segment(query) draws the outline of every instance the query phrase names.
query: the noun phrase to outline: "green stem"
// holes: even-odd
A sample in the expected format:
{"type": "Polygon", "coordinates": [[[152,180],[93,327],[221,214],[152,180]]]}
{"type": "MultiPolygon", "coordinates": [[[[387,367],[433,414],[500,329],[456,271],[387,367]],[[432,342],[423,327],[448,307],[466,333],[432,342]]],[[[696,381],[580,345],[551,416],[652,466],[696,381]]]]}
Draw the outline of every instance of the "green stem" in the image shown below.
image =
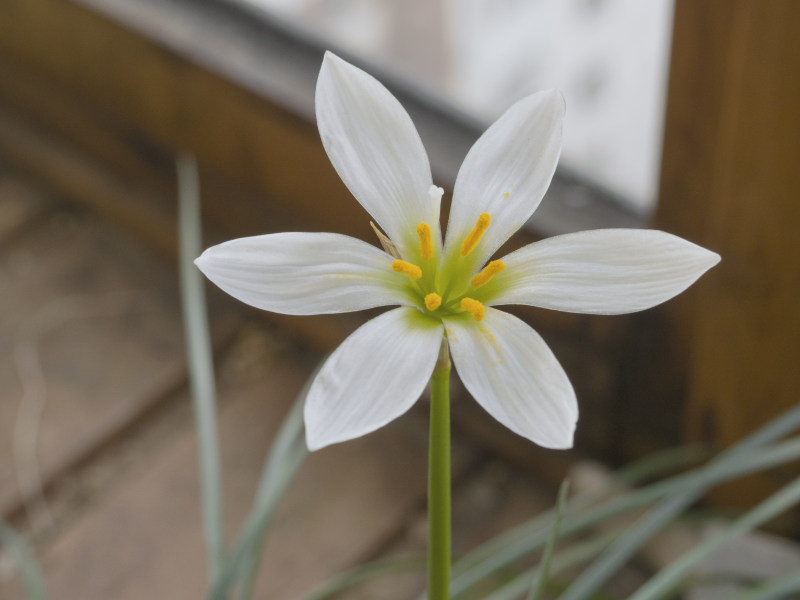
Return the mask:
{"type": "Polygon", "coordinates": [[[451,368],[446,340],[445,339],[431,380],[431,401],[429,454],[428,509],[429,543],[428,554],[428,600],[449,600],[451,549],[451,492],[450,469],[450,415],[449,382],[451,368]]]}

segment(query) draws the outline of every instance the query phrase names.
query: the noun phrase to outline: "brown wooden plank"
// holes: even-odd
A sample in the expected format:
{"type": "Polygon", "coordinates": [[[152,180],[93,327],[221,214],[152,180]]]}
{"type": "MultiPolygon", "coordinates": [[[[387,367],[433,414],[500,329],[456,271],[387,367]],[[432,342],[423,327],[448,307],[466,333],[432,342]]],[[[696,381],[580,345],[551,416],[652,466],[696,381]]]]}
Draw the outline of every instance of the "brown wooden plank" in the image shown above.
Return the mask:
{"type": "MultiPolygon", "coordinates": [[[[0,515],[18,510],[22,497],[35,501],[39,478],[44,485],[161,400],[165,394],[185,380],[185,366],[174,275],[123,236],[85,217],[63,212],[18,241],[0,255],[3,294],[0,298],[0,384],[3,394],[0,410],[0,515]],[[19,467],[19,487],[15,483],[15,456],[19,467]]],[[[219,332],[230,325],[221,315],[219,332]]]]}
{"type": "MultiPolygon", "coordinates": [[[[689,405],[685,424],[690,436],[709,439],[724,447],[797,402],[800,372],[795,366],[800,352],[800,311],[796,310],[800,286],[800,246],[797,242],[800,214],[797,192],[800,187],[800,110],[800,39],[795,28],[800,19],[800,3],[790,0],[763,2],[756,0],[698,2],[679,0],[676,5],[675,38],[666,129],[663,175],[659,220],[665,227],[721,253],[722,262],[680,307],[671,326],[673,332],[686,331],[672,337],[674,354],[687,356],[676,376],[687,384],[689,405]]],[[[748,481],[730,496],[740,502],[751,502],[759,487],[748,481]]],[[[675,376],[666,383],[675,389],[675,376]]]]}
{"type": "Polygon", "coordinates": [[[153,186],[158,183],[157,175],[173,174],[174,167],[170,156],[144,137],[128,129],[120,128],[107,113],[81,101],[67,91],[57,87],[31,69],[23,66],[0,53],[0,97],[5,108],[21,126],[23,120],[30,126],[35,125],[39,136],[46,132],[69,141],[80,153],[101,157],[109,164],[113,164],[115,174],[121,179],[136,183],[138,187],[153,186]]]}
{"type": "Polygon", "coordinates": [[[121,179],[106,171],[100,171],[73,148],[50,135],[34,129],[19,120],[16,114],[7,112],[0,105],[0,154],[18,172],[36,181],[38,185],[43,186],[84,206],[130,230],[162,253],[172,255],[176,249],[174,218],[169,209],[158,205],[157,201],[164,199],[165,195],[158,196],[137,181],[121,179]]]}
{"type": "MultiPolygon", "coordinates": [[[[257,597],[295,599],[334,573],[368,556],[395,536],[407,517],[425,502],[426,439],[419,426],[419,416],[413,412],[384,429],[360,439],[317,452],[308,458],[281,504],[266,550],[264,571],[259,579],[257,597]]],[[[200,598],[206,586],[193,425],[186,421],[183,430],[108,492],[45,552],[44,564],[50,586],[62,598],[200,598]]],[[[310,370],[280,348],[265,355],[247,350],[221,364],[220,390],[220,422],[227,522],[231,533],[246,514],[272,435],[310,370]]],[[[466,462],[456,454],[456,473],[463,471],[466,462]]],[[[269,338],[255,346],[272,345],[269,338]]]]}

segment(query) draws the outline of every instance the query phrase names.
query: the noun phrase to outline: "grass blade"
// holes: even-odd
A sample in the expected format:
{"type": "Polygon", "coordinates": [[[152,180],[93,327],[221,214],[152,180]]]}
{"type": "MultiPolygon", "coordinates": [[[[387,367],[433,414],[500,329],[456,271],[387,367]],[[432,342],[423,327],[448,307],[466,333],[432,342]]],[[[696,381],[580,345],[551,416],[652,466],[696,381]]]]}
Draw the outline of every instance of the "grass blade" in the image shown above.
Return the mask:
{"type": "Polygon", "coordinates": [[[337,576],[304,598],[304,600],[328,600],[344,592],[358,584],[387,575],[416,571],[424,571],[427,563],[425,555],[410,555],[406,556],[398,556],[381,559],[356,567],[337,576]]]}
{"type": "Polygon", "coordinates": [[[316,371],[307,381],[276,435],[265,463],[253,506],[229,553],[221,572],[207,596],[208,600],[225,600],[237,576],[242,582],[240,597],[246,597],[251,594],[261,551],[274,510],[294,475],[308,454],[303,433],[303,409],[307,392],[316,374],[316,371]]]}
{"type": "MultiPolygon", "coordinates": [[[[562,531],[564,536],[580,533],[608,519],[640,509],[665,498],[667,506],[663,506],[658,513],[650,516],[655,522],[650,525],[651,530],[657,530],[661,522],[680,512],[681,505],[669,505],[674,498],[682,498],[690,491],[700,489],[700,493],[722,482],[800,459],[800,439],[793,439],[768,448],[752,452],[736,460],[714,463],[687,473],[681,474],[634,491],[623,497],[611,499],[595,506],[590,503],[593,496],[580,495],[567,503],[562,531]]],[[[457,574],[451,585],[451,593],[455,599],[484,578],[532,552],[540,549],[545,543],[554,515],[553,511],[549,511],[508,532],[489,541],[470,557],[468,564],[457,563],[457,574]]],[[[642,537],[649,531],[637,532],[635,527],[620,538],[615,548],[622,548],[619,557],[609,552],[600,557],[594,567],[603,577],[607,568],[612,572],[627,559],[623,553],[634,553],[647,537],[642,537]]],[[[590,580],[580,592],[587,599],[599,585],[590,580]]],[[[567,593],[577,594],[571,587],[567,593]]]]}
{"type": "Polygon", "coordinates": [[[25,539],[4,521],[0,519],[0,545],[9,555],[13,556],[18,565],[27,600],[46,600],[47,596],[43,575],[31,549],[25,539]]]}
{"type": "MultiPolygon", "coordinates": [[[[554,510],[549,510],[510,530],[484,543],[456,562],[453,569],[454,578],[452,593],[464,591],[481,578],[536,549],[537,533],[550,527],[555,514],[554,510]]],[[[565,510],[574,515],[607,498],[623,485],[634,485],[647,478],[652,478],[698,462],[702,450],[695,446],[684,449],[668,449],[636,462],[614,474],[609,486],[600,490],[583,493],[572,498],[567,504],[565,510]]],[[[420,600],[425,600],[424,594],[420,600]]]]}
{"type": "MultiPolygon", "coordinates": [[[[577,542],[554,554],[550,568],[550,578],[566,570],[589,561],[605,549],[613,540],[616,534],[604,534],[593,536],[583,541],[577,542]]],[[[541,563],[513,579],[488,596],[483,600],[518,600],[529,591],[532,579],[538,578],[542,567],[541,563]]]]}
{"type": "Polygon", "coordinates": [[[306,396],[311,384],[324,361],[324,359],[308,379],[285,419],[272,444],[264,466],[254,502],[254,509],[257,513],[262,505],[266,505],[264,517],[258,524],[259,529],[253,551],[245,554],[241,568],[242,587],[239,596],[243,600],[251,598],[256,574],[270,522],[273,509],[295,472],[307,455],[307,450],[303,434],[303,412],[306,396]],[[275,494],[275,490],[279,490],[280,494],[275,494]]]}
{"type": "Polygon", "coordinates": [[[638,590],[628,600],[658,600],[667,596],[687,573],[691,568],[717,550],[728,541],[759,526],[774,517],[786,511],[800,502],[800,477],[772,495],[738,519],[723,531],[693,549],[663,569],[638,590]]]}
{"type": "Polygon", "coordinates": [[[800,424],[800,406],[797,406],[760,429],[718,456],[707,465],[684,476],[678,476],[679,485],[671,484],[672,492],[624,534],[614,546],[578,577],[559,600],[587,600],[616,572],[631,559],[638,549],[658,531],[693,504],[711,487],[731,477],[734,472],[741,475],[772,466],[767,458],[773,456],[775,451],[789,450],[797,444],[796,440],[778,446],[771,451],[754,453],[763,446],[796,429],[800,424]]]}
{"type": "Polygon", "coordinates": [[[552,558],[559,535],[559,530],[565,507],[569,484],[566,479],[561,485],[558,492],[555,517],[553,521],[552,529],[547,541],[541,562],[541,568],[534,579],[528,595],[527,600],[539,600],[544,592],[549,575],[552,558]]]}
{"type": "Polygon", "coordinates": [[[800,571],[793,571],[782,576],[771,579],[758,586],[744,592],[734,597],[732,600],[779,600],[787,598],[800,596],[800,571]]]}
{"type": "Polygon", "coordinates": [[[182,309],[187,351],[189,376],[197,435],[200,470],[204,533],[206,542],[209,582],[217,579],[225,556],[221,486],[221,475],[216,418],[216,400],[214,370],[203,281],[200,272],[192,262],[202,251],[199,179],[196,161],[191,157],[181,154],[176,161],[178,187],[179,266],[182,309]]]}

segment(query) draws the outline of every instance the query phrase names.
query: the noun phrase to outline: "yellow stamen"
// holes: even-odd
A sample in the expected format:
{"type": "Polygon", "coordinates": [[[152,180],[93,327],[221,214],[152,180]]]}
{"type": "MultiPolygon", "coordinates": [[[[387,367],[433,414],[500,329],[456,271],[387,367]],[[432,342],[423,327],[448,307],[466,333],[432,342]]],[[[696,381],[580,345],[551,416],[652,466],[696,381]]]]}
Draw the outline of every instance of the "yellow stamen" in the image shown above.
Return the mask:
{"type": "Polygon", "coordinates": [[[421,256],[425,261],[433,257],[433,245],[431,229],[429,225],[423,222],[419,224],[416,228],[419,237],[421,256]]]}
{"type": "Polygon", "coordinates": [[[392,262],[392,267],[393,271],[407,275],[412,281],[418,280],[422,275],[422,271],[420,267],[405,261],[397,259],[392,262]]]}
{"type": "Polygon", "coordinates": [[[460,250],[461,257],[467,256],[478,244],[489,225],[491,218],[488,213],[482,213],[479,217],[475,226],[463,241],[460,250]]]}
{"type": "Polygon", "coordinates": [[[440,295],[432,292],[426,295],[424,299],[425,304],[428,310],[433,311],[437,309],[442,303],[442,299],[440,295]]]}
{"type": "Polygon", "coordinates": [[[500,260],[494,260],[487,264],[481,272],[474,276],[471,280],[472,287],[479,287],[485,284],[495,275],[505,269],[505,264],[500,260]]]}
{"type": "Polygon", "coordinates": [[[483,304],[477,300],[467,297],[466,297],[461,300],[460,306],[462,310],[470,312],[478,323],[483,320],[485,316],[485,308],[483,304]]]}

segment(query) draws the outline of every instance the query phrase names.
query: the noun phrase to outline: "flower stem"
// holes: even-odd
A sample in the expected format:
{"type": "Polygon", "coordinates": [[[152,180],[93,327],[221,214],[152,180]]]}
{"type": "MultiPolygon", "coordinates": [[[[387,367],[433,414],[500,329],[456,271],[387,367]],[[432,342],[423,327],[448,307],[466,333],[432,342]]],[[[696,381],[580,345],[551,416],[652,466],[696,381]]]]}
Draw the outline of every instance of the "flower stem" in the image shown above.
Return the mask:
{"type": "Polygon", "coordinates": [[[428,500],[428,524],[429,532],[428,565],[428,600],[449,600],[450,567],[451,555],[451,492],[450,469],[450,413],[449,382],[451,367],[446,339],[443,342],[441,351],[431,379],[431,400],[429,454],[428,500]]]}

